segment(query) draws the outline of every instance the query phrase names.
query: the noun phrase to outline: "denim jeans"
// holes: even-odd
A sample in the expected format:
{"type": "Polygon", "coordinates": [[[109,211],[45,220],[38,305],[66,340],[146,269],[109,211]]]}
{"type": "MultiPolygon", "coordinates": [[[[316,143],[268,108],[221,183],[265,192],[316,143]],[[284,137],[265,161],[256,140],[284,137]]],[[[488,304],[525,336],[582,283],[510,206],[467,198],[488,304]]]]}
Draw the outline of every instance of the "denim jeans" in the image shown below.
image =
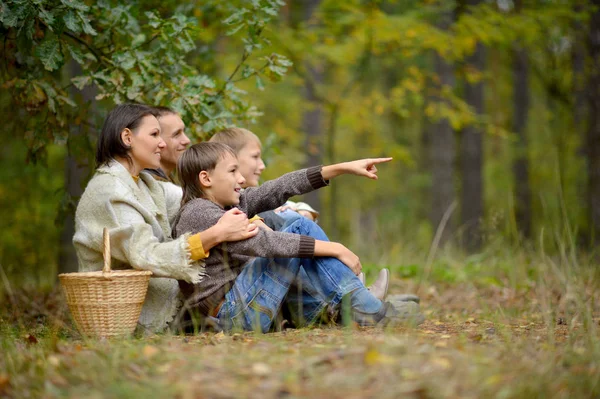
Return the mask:
{"type": "MultiPolygon", "coordinates": [[[[225,300],[217,316],[225,329],[255,330],[265,332],[269,331],[276,316],[285,302],[290,309],[293,317],[302,324],[314,322],[326,308],[334,309],[339,307],[343,297],[351,293],[351,308],[365,313],[375,313],[381,309],[381,301],[373,297],[351,270],[336,258],[325,257],[313,258],[256,258],[247,264],[236,279],[232,288],[225,296],[225,300]]],[[[301,216],[283,231],[310,236],[318,240],[328,241],[327,237],[319,225],[301,216]]]]}
{"type": "Polygon", "coordinates": [[[290,209],[286,209],[286,210],[281,212],[275,213],[279,216],[285,220],[285,222],[282,228],[281,227],[281,231],[285,231],[289,226],[297,220],[301,218],[303,218],[304,217],[297,212],[290,209]]]}

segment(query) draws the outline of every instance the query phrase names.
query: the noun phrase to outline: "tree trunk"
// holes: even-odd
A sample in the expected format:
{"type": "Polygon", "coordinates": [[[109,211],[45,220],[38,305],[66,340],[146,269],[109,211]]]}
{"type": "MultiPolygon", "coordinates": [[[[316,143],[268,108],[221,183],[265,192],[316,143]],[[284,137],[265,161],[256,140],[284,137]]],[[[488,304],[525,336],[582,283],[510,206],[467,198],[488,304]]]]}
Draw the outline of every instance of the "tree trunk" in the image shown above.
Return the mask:
{"type": "MultiPolygon", "coordinates": [[[[308,167],[318,165],[323,163],[323,116],[322,107],[318,100],[315,91],[317,86],[322,84],[324,78],[322,68],[318,65],[312,68],[309,64],[304,66],[313,84],[305,83],[304,92],[304,96],[309,108],[304,110],[302,117],[302,123],[301,128],[305,135],[305,141],[306,155],[305,166],[308,167]]],[[[303,18],[309,28],[312,25],[310,21],[314,12],[322,0],[306,0],[301,3],[303,8],[302,12],[303,18]]],[[[317,210],[322,211],[322,206],[318,191],[314,191],[304,196],[304,200],[317,210]]]]}
{"type": "MultiPolygon", "coordinates": [[[[455,159],[456,155],[455,133],[447,117],[426,125],[431,129],[428,135],[429,141],[432,178],[432,205],[430,220],[434,229],[440,233],[440,245],[446,243],[453,233],[454,225],[451,216],[456,200],[454,180],[455,159]]],[[[454,87],[455,83],[453,66],[446,61],[436,52],[434,56],[434,69],[439,79],[441,87],[454,87]]],[[[449,8],[441,15],[438,25],[440,29],[448,30],[455,19],[456,5],[454,1],[449,8]]],[[[433,101],[446,101],[442,98],[438,98],[433,101]]]]}
{"type": "MultiPolygon", "coordinates": [[[[515,133],[517,137],[514,147],[513,172],[515,184],[515,210],[516,226],[518,231],[524,238],[531,238],[531,225],[532,221],[531,206],[531,190],[529,180],[528,142],[526,133],[529,105],[529,85],[528,56],[526,52],[520,45],[516,44],[513,50],[513,124],[512,129],[515,133]]],[[[522,0],[515,0],[515,11],[520,12],[522,5],[522,0]]]]}
{"type": "Polygon", "coordinates": [[[593,0],[592,3],[596,8],[590,20],[590,32],[588,37],[588,41],[590,60],[588,81],[587,88],[587,99],[589,110],[589,122],[587,130],[588,158],[588,203],[591,227],[590,229],[593,242],[598,242],[600,235],[600,0],[593,0]]]}
{"type": "MultiPolygon", "coordinates": [[[[461,207],[461,223],[464,228],[463,242],[466,249],[472,252],[480,249],[482,241],[481,222],[483,218],[483,179],[482,175],[483,163],[483,132],[473,124],[464,128],[462,132],[460,152],[462,184],[461,207]]],[[[470,83],[465,80],[465,100],[479,116],[484,113],[484,95],[482,82],[470,83]]],[[[479,71],[483,71],[485,67],[485,51],[482,44],[478,42],[474,54],[466,59],[466,63],[479,71]]],[[[481,0],[469,0],[468,5],[478,5],[481,0]]]]}
{"type": "MultiPolygon", "coordinates": [[[[321,106],[317,99],[314,91],[314,87],[305,84],[304,92],[304,96],[309,108],[304,111],[302,115],[302,130],[305,135],[305,143],[306,155],[305,166],[308,167],[318,165],[323,163],[323,114],[321,106]]],[[[322,210],[321,202],[318,191],[314,191],[304,196],[305,201],[318,210],[322,210]]],[[[318,85],[323,82],[323,75],[322,71],[307,68],[312,77],[314,83],[318,85]]]]}
{"type": "MultiPolygon", "coordinates": [[[[87,129],[81,126],[72,126],[67,147],[68,153],[65,159],[65,189],[67,197],[72,201],[76,203],[83,193],[85,180],[88,175],[89,169],[87,154],[82,154],[79,148],[74,149],[72,143],[87,141],[87,129]]],[[[72,240],[75,228],[74,215],[75,208],[67,210],[60,237],[60,244],[58,264],[58,273],[63,273],[76,272],[78,269],[78,262],[72,240]]],[[[95,91],[92,87],[87,87],[81,92],[81,96],[77,96],[79,92],[73,87],[72,94],[77,104],[88,104],[91,110],[95,101],[95,91]]],[[[81,72],[79,65],[73,62],[71,66],[71,72],[72,76],[78,76],[81,72]]]]}
{"type": "MultiPolygon", "coordinates": [[[[442,228],[441,223],[444,219],[444,215],[448,212],[451,212],[451,208],[456,199],[455,195],[454,178],[454,166],[456,149],[455,140],[455,134],[447,118],[428,125],[432,128],[429,136],[432,179],[432,208],[430,219],[434,229],[442,228]]],[[[434,61],[435,70],[443,86],[454,86],[453,67],[436,53],[434,61]]],[[[453,225],[451,217],[445,225],[441,234],[440,244],[446,243],[453,231],[453,225]]]]}
{"type": "Polygon", "coordinates": [[[528,83],[529,79],[528,66],[528,55],[522,48],[516,47],[513,54],[513,85],[514,89],[513,96],[513,130],[516,136],[515,150],[513,164],[513,171],[515,183],[515,212],[517,228],[524,238],[531,238],[531,191],[529,181],[529,172],[528,143],[526,131],[529,103],[529,94],[528,83]]]}

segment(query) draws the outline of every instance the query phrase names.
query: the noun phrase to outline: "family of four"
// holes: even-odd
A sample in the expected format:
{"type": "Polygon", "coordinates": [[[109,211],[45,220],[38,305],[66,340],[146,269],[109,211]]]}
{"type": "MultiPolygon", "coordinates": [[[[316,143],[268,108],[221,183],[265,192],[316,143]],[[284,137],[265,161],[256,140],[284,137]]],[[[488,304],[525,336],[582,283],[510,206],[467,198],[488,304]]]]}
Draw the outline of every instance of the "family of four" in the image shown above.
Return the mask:
{"type": "Polygon", "coordinates": [[[387,270],[371,288],[365,287],[359,258],[342,244],[329,241],[325,233],[315,222],[291,210],[278,210],[292,196],[304,194],[328,185],[330,180],[342,174],[351,174],[377,180],[377,164],[387,162],[390,158],[365,159],[326,166],[317,166],[289,173],[259,186],[257,181],[265,167],[258,138],[246,129],[229,129],[214,136],[211,141],[192,145],[185,134],[185,126],[178,114],[169,109],[138,104],[122,104],[113,109],[106,118],[98,141],[96,157],[97,169],[80,200],[76,213],[76,231],[73,239],[81,271],[102,270],[102,233],[104,226],[109,228],[114,269],[134,268],[153,272],[139,322],[140,328],[151,333],[188,325],[198,319],[225,330],[252,330],[266,332],[274,328],[278,318],[283,317],[296,327],[322,322],[347,322],[351,320],[361,325],[384,325],[401,322],[420,322],[422,318],[418,311],[418,298],[407,296],[401,302],[386,302],[387,270]],[[280,218],[282,223],[269,227],[265,221],[269,218],[280,218]],[[181,187],[171,181],[176,169],[181,187]]]}

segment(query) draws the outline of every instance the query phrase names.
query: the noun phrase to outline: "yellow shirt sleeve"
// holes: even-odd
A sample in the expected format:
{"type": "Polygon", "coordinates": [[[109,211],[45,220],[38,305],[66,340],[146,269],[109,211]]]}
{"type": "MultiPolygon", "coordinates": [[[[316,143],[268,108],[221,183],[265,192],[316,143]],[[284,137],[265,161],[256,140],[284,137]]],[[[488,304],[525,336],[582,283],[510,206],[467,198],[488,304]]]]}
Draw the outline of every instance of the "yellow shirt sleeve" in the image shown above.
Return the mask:
{"type": "Polygon", "coordinates": [[[264,219],[261,217],[257,215],[255,215],[255,216],[249,219],[249,221],[250,223],[255,221],[258,220],[263,221],[264,223],[264,219]]]}
{"type": "Polygon", "coordinates": [[[192,260],[199,260],[207,258],[210,254],[210,252],[205,252],[202,243],[200,236],[200,232],[196,234],[192,235],[188,238],[188,243],[190,252],[190,256],[192,260]]]}

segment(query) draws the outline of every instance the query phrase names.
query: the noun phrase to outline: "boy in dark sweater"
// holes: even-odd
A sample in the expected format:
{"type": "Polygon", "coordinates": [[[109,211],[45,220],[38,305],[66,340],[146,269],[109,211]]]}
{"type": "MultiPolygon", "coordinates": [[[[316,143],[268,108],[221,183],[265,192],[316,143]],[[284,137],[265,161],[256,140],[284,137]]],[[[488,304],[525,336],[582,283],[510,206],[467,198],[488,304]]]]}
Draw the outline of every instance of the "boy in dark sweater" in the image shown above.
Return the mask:
{"type": "MultiPolygon", "coordinates": [[[[282,232],[261,229],[256,236],[247,240],[222,244],[212,249],[206,261],[206,277],[196,285],[179,282],[188,304],[206,316],[216,317],[226,329],[236,328],[268,332],[284,301],[293,302],[295,323],[315,321],[323,312],[336,313],[344,296],[348,298],[353,319],[361,325],[373,325],[383,322],[405,319],[388,303],[384,303],[373,296],[355,276],[361,272],[361,265],[357,256],[341,244],[330,242],[319,226],[304,217],[289,225],[289,230],[282,232]],[[299,279],[308,279],[307,284],[314,288],[313,292],[287,296],[291,285],[303,286],[299,279]],[[301,265],[307,273],[298,274],[301,265]]],[[[245,181],[239,172],[237,159],[230,147],[220,143],[201,143],[193,146],[184,153],[178,164],[178,175],[183,185],[182,207],[174,223],[174,236],[204,231],[216,223],[228,207],[235,206],[250,215],[281,206],[291,196],[303,194],[327,185],[328,180],[342,174],[354,174],[377,180],[375,164],[391,161],[391,158],[368,159],[320,167],[315,167],[289,173],[255,188],[240,190],[245,181]]],[[[418,304],[406,305],[418,308],[418,304]]]]}
{"type": "MultiPolygon", "coordinates": [[[[238,127],[231,127],[220,131],[213,135],[209,141],[222,143],[228,145],[236,154],[239,166],[239,170],[245,180],[243,188],[259,186],[259,179],[266,167],[261,157],[262,153],[262,144],[258,136],[249,130],[238,127]]],[[[303,204],[311,210],[294,209],[287,207],[289,200],[284,206],[274,210],[265,211],[257,215],[260,220],[254,220],[257,216],[248,214],[249,219],[260,228],[270,228],[274,230],[282,231],[300,217],[306,217],[315,222],[318,212],[313,209],[308,204],[298,203],[298,205],[303,204]]],[[[374,296],[381,300],[385,300],[387,293],[389,277],[389,270],[385,268],[380,271],[378,278],[372,286],[368,288],[374,296]]],[[[365,283],[365,275],[361,272],[358,276],[362,283],[365,283]]],[[[310,291],[311,287],[303,286],[310,291]]],[[[299,273],[304,274],[303,269],[299,273]]]]}

